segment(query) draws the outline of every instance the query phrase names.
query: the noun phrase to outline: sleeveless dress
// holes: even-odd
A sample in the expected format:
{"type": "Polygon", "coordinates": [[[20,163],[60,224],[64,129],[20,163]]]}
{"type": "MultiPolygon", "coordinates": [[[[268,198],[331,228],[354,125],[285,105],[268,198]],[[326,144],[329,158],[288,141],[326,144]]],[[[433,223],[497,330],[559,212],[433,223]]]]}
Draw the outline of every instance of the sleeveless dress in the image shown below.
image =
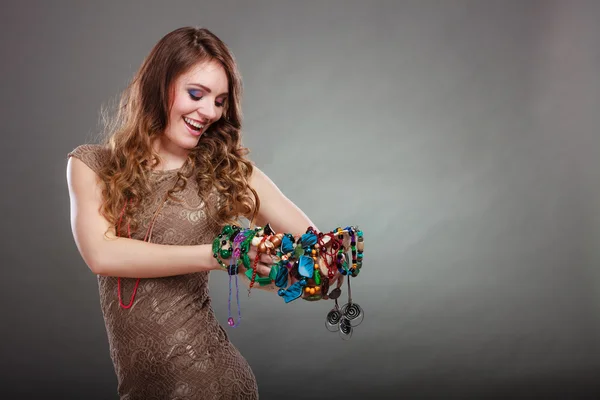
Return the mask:
{"type": "MultiPolygon", "coordinates": [[[[258,391],[255,377],[248,363],[231,342],[214,315],[208,288],[208,271],[177,276],[146,279],[141,279],[132,307],[124,310],[118,300],[116,277],[98,276],[100,304],[105,322],[110,351],[118,381],[118,391],[121,400],[258,399],[258,391]]],[[[165,201],[152,227],[151,243],[171,245],[188,245],[211,244],[213,239],[220,231],[220,226],[207,218],[204,204],[197,194],[197,185],[194,179],[188,179],[187,187],[174,195],[183,202],[165,201]]],[[[142,203],[143,212],[137,232],[132,234],[133,239],[143,240],[155,212],[161,204],[167,191],[173,187],[177,179],[177,171],[156,171],[151,174],[152,195],[142,203]]],[[[67,155],[81,160],[96,173],[107,159],[107,149],[99,145],[81,145],[67,155]]],[[[129,278],[121,280],[123,303],[128,305],[136,279],[129,278]]],[[[215,193],[208,202],[218,201],[215,193]]]]}

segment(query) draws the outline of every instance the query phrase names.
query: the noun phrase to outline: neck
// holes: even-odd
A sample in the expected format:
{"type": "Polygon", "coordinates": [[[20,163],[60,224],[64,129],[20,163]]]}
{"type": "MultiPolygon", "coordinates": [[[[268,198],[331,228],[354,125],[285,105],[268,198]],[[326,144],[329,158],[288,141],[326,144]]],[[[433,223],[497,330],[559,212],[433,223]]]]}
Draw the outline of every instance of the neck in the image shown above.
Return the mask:
{"type": "Polygon", "coordinates": [[[167,139],[163,137],[158,137],[153,144],[153,150],[159,157],[159,163],[156,168],[158,170],[172,170],[181,168],[187,159],[189,152],[189,150],[184,149],[175,145],[167,139]]]}

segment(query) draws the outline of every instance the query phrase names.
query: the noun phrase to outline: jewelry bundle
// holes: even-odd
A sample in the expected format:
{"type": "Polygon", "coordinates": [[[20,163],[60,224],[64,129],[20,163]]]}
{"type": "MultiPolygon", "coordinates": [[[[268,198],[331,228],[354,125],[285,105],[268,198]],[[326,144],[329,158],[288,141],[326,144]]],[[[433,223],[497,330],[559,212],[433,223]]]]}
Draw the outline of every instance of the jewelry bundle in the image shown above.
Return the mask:
{"type": "Polygon", "coordinates": [[[245,275],[250,279],[249,294],[255,283],[263,286],[273,283],[279,288],[278,294],[287,303],[299,298],[309,301],[324,299],[331,299],[335,301],[335,306],[326,316],[326,326],[328,330],[339,333],[342,338],[348,339],[352,336],[353,328],[360,324],[364,317],[364,312],[360,306],[352,301],[350,280],[358,276],[362,266],[364,246],[363,232],[352,226],[337,228],[328,233],[317,232],[310,226],[304,234],[295,236],[288,233],[276,233],[268,225],[251,229],[244,229],[235,225],[226,225],[213,242],[213,255],[224,269],[229,271],[228,326],[235,327],[239,325],[241,318],[237,274],[241,264],[246,270],[245,275]],[[269,276],[263,277],[257,276],[257,267],[261,254],[269,254],[277,260],[271,268],[269,276]],[[232,279],[235,279],[238,314],[237,323],[231,315],[232,279]],[[344,278],[347,278],[348,292],[348,302],[339,308],[338,302],[344,278]],[[255,260],[250,260],[248,253],[252,245],[257,249],[255,260]],[[329,292],[329,287],[336,282],[336,288],[329,292]],[[229,259],[227,265],[223,260],[229,259]]]}

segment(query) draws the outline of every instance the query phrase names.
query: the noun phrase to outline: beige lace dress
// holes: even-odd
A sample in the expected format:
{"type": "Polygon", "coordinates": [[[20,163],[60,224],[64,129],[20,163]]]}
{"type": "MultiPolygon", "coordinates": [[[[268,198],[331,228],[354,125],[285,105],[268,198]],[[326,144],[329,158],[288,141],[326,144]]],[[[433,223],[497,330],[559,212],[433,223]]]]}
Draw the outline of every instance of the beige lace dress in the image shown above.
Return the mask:
{"type": "MultiPolygon", "coordinates": [[[[132,307],[124,310],[118,301],[116,277],[98,276],[100,303],[105,322],[110,351],[118,381],[118,392],[122,400],[258,399],[258,390],[254,374],[245,359],[229,340],[228,336],[215,318],[208,289],[208,271],[184,275],[141,280],[132,307]]],[[[150,242],[169,245],[187,245],[210,244],[221,228],[206,217],[204,204],[197,194],[197,184],[190,178],[185,190],[175,195],[183,202],[165,201],[154,223],[150,242]]],[[[143,212],[140,228],[131,238],[143,240],[153,215],[163,201],[166,193],[176,183],[177,171],[155,171],[151,175],[153,194],[142,203],[143,212]]],[[[81,160],[95,171],[106,161],[107,150],[99,145],[81,145],[68,154],[81,160]]],[[[128,304],[136,279],[121,279],[123,303],[128,304]]]]}

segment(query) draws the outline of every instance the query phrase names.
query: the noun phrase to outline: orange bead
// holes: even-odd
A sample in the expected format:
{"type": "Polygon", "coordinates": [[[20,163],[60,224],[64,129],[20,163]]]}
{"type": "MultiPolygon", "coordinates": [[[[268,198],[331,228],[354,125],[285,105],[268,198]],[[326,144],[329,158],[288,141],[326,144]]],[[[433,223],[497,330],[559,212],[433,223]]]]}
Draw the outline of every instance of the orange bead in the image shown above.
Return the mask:
{"type": "Polygon", "coordinates": [[[315,262],[314,268],[315,270],[319,269],[319,265],[316,263],[315,262]]]}
{"type": "Polygon", "coordinates": [[[310,293],[311,295],[315,294],[316,290],[315,292],[315,288],[310,288],[310,293]]]}
{"type": "Polygon", "coordinates": [[[306,293],[309,293],[310,292],[310,288],[308,287],[306,287],[305,290],[306,293]]]}
{"type": "Polygon", "coordinates": [[[314,248],[311,253],[313,254],[311,255],[315,255],[316,254],[316,250],[314,248]]]}
{"type": "Polygon", "coordinates": [[[278,248],[281,244],[281,239],[277,236],[275,236],[270,240],[273,245],[278,248]]]}
{"type": "Polygon", "coordinates": [[[321,288],[320,286],[316,286],[315,289],[316,292],[319,292],[321,288]]]}

